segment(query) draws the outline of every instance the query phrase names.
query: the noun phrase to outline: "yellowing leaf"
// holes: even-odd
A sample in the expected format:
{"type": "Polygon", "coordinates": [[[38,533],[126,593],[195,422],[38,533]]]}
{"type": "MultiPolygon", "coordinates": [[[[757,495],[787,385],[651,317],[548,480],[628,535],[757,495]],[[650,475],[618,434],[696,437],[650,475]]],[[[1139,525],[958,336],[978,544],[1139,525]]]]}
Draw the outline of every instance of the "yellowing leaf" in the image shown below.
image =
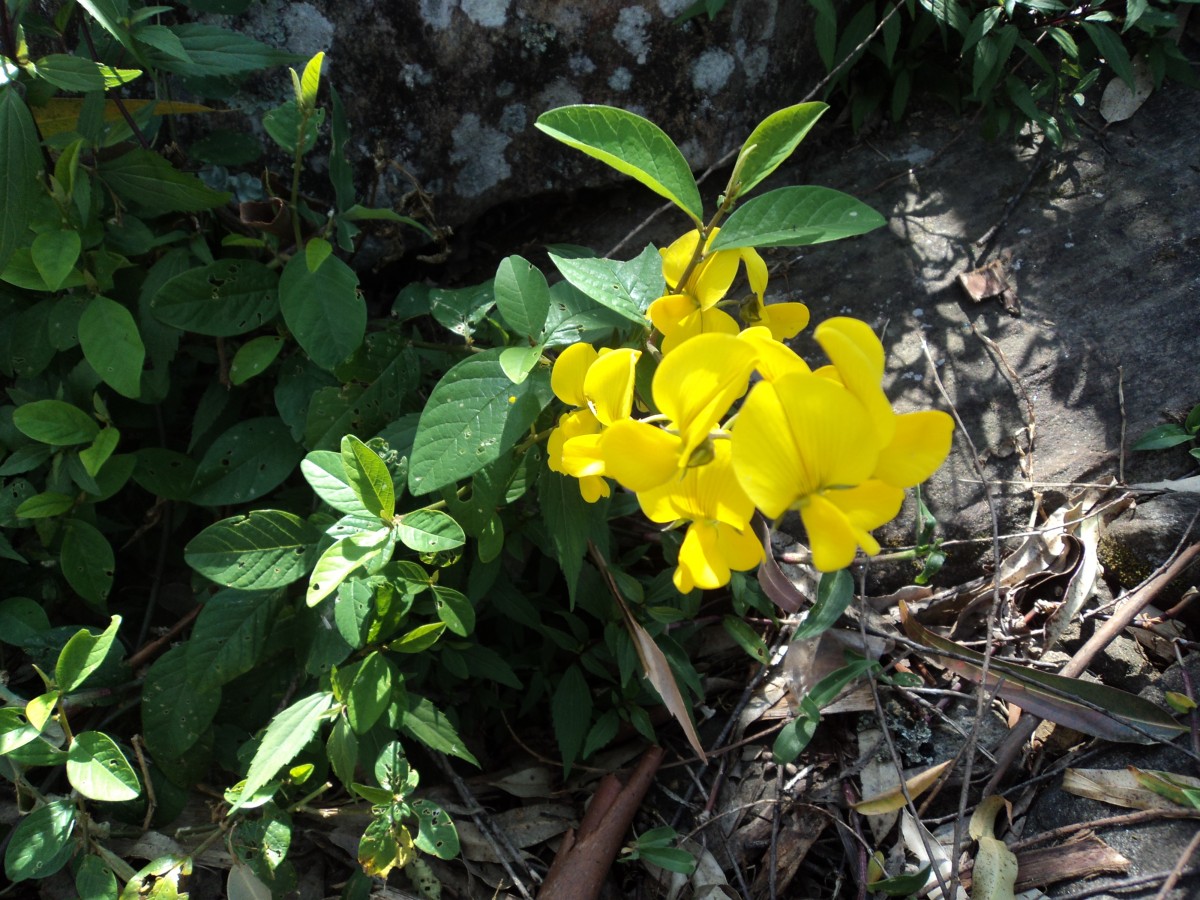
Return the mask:
{"type": "MultiPolygon", "coordinates": [[[[869,798],[865,798],[854,805],[855,810],[864,815],[881,815],[901,809],[906,803],[904,791],[898,783],[895,787],[869,798]]],[[[909,797],[914,799],[923,793],[936,783],[944,771],[955,762],[951,759],[930,768],[907,780],[904,785],[909,797]]]]}
{"type": "Polygon", "coordinates": [[[1122,807],[1136,809],[1170,809],[1177,808],[1171,802],[1140,783],[1130,770],[1112,770],[1068,768],[1064,773],[1061,787],[1064,792],[1122,807]]]}
{"type": "Polygon", "coordinates": [[[1018,872],[1018,863],[1016,857],[1003,842],[994,836],[994,819],[1001,808],[1006,808],[1011,812],[1008,802],[996,795],[984,799],[972,816],[969,828],[970,835],[979,843],[972,875],[973,880],[971,894],[972,900],[1013,900],[1015,883],[1018,872]]]}
{"type": "MultiPolygon", "coordinates": [[[[40,105],[29,108],[43,138],[75,130],[84,102],[83,98],[53,98],[40,105]]],[[[154,104],[154,112],[158,115],[171,115],[221,112],[213,108],[198,104],[182,102],[132,99],[121,101],[131,115],[150,104],[154,104]]],[[[104,120],[110,122],[119,120],[123,117],[116,101],[107,100],[104,107],[104,120]]]]}

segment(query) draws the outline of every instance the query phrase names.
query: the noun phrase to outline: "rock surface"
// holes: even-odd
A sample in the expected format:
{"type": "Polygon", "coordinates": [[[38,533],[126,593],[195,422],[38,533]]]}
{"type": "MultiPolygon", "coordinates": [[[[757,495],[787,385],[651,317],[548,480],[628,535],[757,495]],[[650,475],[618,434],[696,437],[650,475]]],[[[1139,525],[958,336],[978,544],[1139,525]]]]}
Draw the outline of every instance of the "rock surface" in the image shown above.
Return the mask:
{"type": "Polygon", "coordinates": [[[269,0],[234,26],[292,52],[307,55],[326,49],[326,73],[345,103],[362,175],[378,168],[376,203],[396,203],[414,187],[405,171],[433,196],[440,224],[457,225],[497,203],[559,189],[566,183],[598,185],[613,181],[611,170],[560,147],[532,127],[537,116],[552,107],[581,102],[617,105],[649,115],[679,142],[694,167],[705,167],[736,146],[755,123],[757,112],[793,103],[794,85],[812,83],[820,64],[807,36],[808,5],[777,0],[734,0],[712,23],[702,16],[678,25],[673,21],[691,0],[597,0],[583,4],[548,0],[402,0],[388,4],[326,0],[298,3],[269,0]]]}

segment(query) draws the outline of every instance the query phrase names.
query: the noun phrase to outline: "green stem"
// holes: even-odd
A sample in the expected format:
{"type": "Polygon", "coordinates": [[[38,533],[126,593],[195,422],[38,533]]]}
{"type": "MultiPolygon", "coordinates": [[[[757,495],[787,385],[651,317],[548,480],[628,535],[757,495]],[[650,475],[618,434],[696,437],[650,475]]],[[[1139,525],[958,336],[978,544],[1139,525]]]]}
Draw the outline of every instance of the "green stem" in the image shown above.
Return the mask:
{"type": "Polygon", "coordinates": [[[298,207],[300,178],[303,155],[303,148],[310,115],[309,111],[301,110],[301,116],[294,155],[291,191],[291,213],[295,242],[298,251],[302,244],[302,236],[301,225],[298,207]]]}

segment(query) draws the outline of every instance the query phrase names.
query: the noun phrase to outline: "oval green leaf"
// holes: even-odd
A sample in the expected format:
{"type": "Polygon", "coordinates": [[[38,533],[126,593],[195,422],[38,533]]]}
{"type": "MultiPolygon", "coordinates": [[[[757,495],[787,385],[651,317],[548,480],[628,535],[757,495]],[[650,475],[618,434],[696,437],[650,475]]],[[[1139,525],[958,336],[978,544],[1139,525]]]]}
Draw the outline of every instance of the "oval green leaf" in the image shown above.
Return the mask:
{"type": "Polygon", "coordinates": [[[336,510],[345,514],[369,517],[372,513],[363,504],[355,490],[351,485],[340,453],[323,450],[310,452],[301,463],[301,471],[307,481],[317,495],[336,510]]]}
{"type": "Polygon", "coordinates": [[[34,239],[30,250],[32,262],[37,269],[49,291],[53,292],[59,290],[73,269],[81,251],[81,241],[78,233],[72,230],[54,230],[40,233],[34,239]]]}
{"type": "Polygon", "coordinates": [[[712,251],[751,247],[804,246],[859,235],[883,226],[886,221],[884,217],[854,197],[832,189],[816,186],[794,186],[775,190],[750,200],[734,211],[711,244],[712,251]]]}
{"type": "Polygon", "coordinates": [[[396,527],[398,538],[404,545],[419,553],[431,553],[455,549],[463,545],[466,539],[464,531],[452,517],[438,510],[419,509],[402,516],[396,527]]]}
{"type": "Polygon", "coordinates": [[[435,602],[435,606],[439,619],[454,633],[463,637],[468,636],[475,628],[475,610],[469,598],[457,590],[439,585],[432,585],[435,602]]]}
{"type": "Polygon", "coordinates": [[[539,130],[633,178],[682,209],[698,227],[702,223],[703,211],[699,190],[690,167],[679,148],[658,126],[640,116],[622,109],[600,105],[573,105],[550,110],[540,115],[535,124],[539,130]]]}
{"type": "Polygon", "coordinates": [[[235,385],[240,385],[266,370],[279,354],[284,344],[283,338],[275,335],[264,335],[253,339],[241,346],[235,354],[230,366],[230,382],[235,385]]]}
{"type": "Polygon", "coordinates": [[[121,802],[135,799],[142,791],[136,774],[128,760],[114,741],[105,733],[87,730],[76,735],[68,751],[66,770],[69,782],[80,794],[93,800],[112,802],[121,802]]]}
{"type": "Polygon", "coordinates": [[[12,414],[13,425],[24,435],[36,441],[53,446],[69,446],[91,443],[99,433],[100,427],[92,417],[74,405],[58,400],[46,399],[20,405],[12,414]]]}
{"type": "Polygon", "coordinates": [[[494,285],[497,306],[505,320],[513,331],[528,338],[535,339],[540,335],[549,312],[550,294],[546,279],[542,272],[525,258],[513,255],[502,260],[497,270],[494,285]]]}
{"type": "Polygon", "coordinates": [[[315,271],[311,271],[301,254],[292,258],[284,269],[279,282],[279,304],[284,320],[298,342],[316,365],[329,371],[345,360],[362,345],[366,330],[367,314],[365,303],[357,291],[358,279],[352,268],[336,257],[330,257],[315,271]]]}
{"type": "Polygon", "coordinates": [[[278,311],[277,288],[279,279],[274,271],[255,261],[226,259],[180,273],[166,282],[155,295],[151,305],[156,316],[164,323],[186,331],[212,336],[232,336],[253,330],[270,322],[278,311]]]}
{"type": "Polygon", "coordinates": [[[147,671],[143,686],[142,730],[147,748],[164,765],[179,758],[195,744],[211,725],[221,702],[221,689],[198,683],[189,677],[186,645],[178,645],[165,652],[147,671]]]}
{"type": "Polygon", "coordinates": [[[88,303],[81,316],[78,327],[79,342],[85,357],[102,380],[121,395],[133,399],[139,398],[141,391],[141,376],[146,354],[145,347],[133,316],[123,305],[103,296],[95,296],[88,303]]]}
{"type": "Polygon", "coordinates": [[[55,679],[59,691],[65,694],[75,690],[104,662],[115,639],[122,620],[121,616],[112,616],[108,627],[98,636],[83,628],[70,638],[60,652],[55,668],[55,679]]]}
{"type": "Polygon", "coordinates": [[[102,610],[113,583],[115,563],[114,551],[108,541],[97,528],[80,519],[69,519],[64,525],[63,539],[60,554],[60,563],[64,577],[73,589],[94,608],[102,610]]]}
{"type": "Polygon", "coordinates": [[[256,510],[247,515],[228,518],[207,527],[184,547],[185,561],[199,573],[219,584],[244,590],[270,589],[284,586],[306,576],[320,535],[317,529],[291,513],[274,510],[256,510]]]}
{"type": "Polygon", "coordinates": [[[391,473],[382,458],[362,441],[353,435],[347,435],[341,441],[341,456],[344,470],[350,486],[364,507],[372,514],[387,522],[391,521],[395,512],[395,492],[391,473]]]}
{"type": "Polygon", "coordinates": [[[749,192],[789,157],[820,117],[828,108],[827,103],[811,102],[794,105],[773,113],[756,126],[740,151],[736,170],[739,176],[737,190],[739,198],[749,192]]]}
{"type": "Polygon", "coordinates": [[[215,440],[198,463],[189,499],[193,503],[209,506],[243,503],[261,497],[282,483],[295,468],[303,452],[292,439],[287,426],[276,417],[261,417],[238,422],[215,440]]]}
{"type": "Polygon", "coordinates": [[[77,847],[72,837],[76,822],[74,802],[68,798],[49,802],[18,821],[10,834],[4,861],[6,875],[11,882],[47,878],[59,871],[75,853],[77,847]]]}

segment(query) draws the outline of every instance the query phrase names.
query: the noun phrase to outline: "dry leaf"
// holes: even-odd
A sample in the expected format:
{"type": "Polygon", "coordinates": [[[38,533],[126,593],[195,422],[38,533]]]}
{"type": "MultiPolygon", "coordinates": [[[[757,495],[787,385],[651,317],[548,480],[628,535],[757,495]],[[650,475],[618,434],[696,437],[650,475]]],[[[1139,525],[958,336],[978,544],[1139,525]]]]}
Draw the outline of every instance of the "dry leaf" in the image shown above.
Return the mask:
{"type": "Polygon", "coordinates": [[[1047,618],[1043,649],[1048,650],[1053,647],[1093,593],[1101,571],[1097,550],[1101,532],[1101,517],[1089,514],[1099,502],[1100,496],[1097,491],[1089,491],[1083,495],[1073,499],[1065,508],[1064,529],[1078,540],[1081,554],[1069,581],[1060,606],[1047,618]]]}
{"type": "Polygon", "coordinates": [[[1134,89],[1132,89],[1120,77],[1114,77],[1106,86],[1100,101],[1099,112],[1106,122],[1111,123],[1127,120],[1132,117],[1154,90],[1154,79],[1145,58],[1139,55],[1133,58],[1134,89]]]}
{"type": "Polygon", "coordinates": [[[1064,792],[1117,806],[1134,809],[1178,809],[1175,804],[1139,783],[1133,773],[1127,770],[1112,770],[1067,768],[1064,773],[1061,787],[1064,792]]]}
{"type": "MultiPolygon", "coordinates": [[[[894,812],[904,807],[907,801],[898,782],[894,787],[877,795],[864,799],[853,805],[854,809],[860,813],[868,816],[894,812]]],[[[946,769],[955,761],[951,759],[940,764],[933,766],[906,780],[904,786],[910,798],[915,799],[935,784],[946,769]]]]}
{"type": "Polygon", "coordinates": [[[958,279],[960,284],[974,302],[980,302],[986,299],[998,298],[1007,312],[1018,317],[1021,313],[1019,298],[1010,280],[1011,250],[1005,250],[1000,256],[981,267],[959,275],[958,279]]]}
{"type": "MultiPolygon", "coordinates": [[[[51,98],[41,105],[31,107],[31,112],[43,138],[75,129],[84,101],[80,98],[51,98]]],[[[197,104],[174,101],[161,101],[141,99],[126,99],[121,101],[127,111],[132,115],[150,104],[155,104],[155,115],[168,115],[222,112],[213,108],[197,104]]],[[[114,100],[106,100],[104,108],[104,121],[114,122],[123,118],[120,108],[114,100]]]]}

